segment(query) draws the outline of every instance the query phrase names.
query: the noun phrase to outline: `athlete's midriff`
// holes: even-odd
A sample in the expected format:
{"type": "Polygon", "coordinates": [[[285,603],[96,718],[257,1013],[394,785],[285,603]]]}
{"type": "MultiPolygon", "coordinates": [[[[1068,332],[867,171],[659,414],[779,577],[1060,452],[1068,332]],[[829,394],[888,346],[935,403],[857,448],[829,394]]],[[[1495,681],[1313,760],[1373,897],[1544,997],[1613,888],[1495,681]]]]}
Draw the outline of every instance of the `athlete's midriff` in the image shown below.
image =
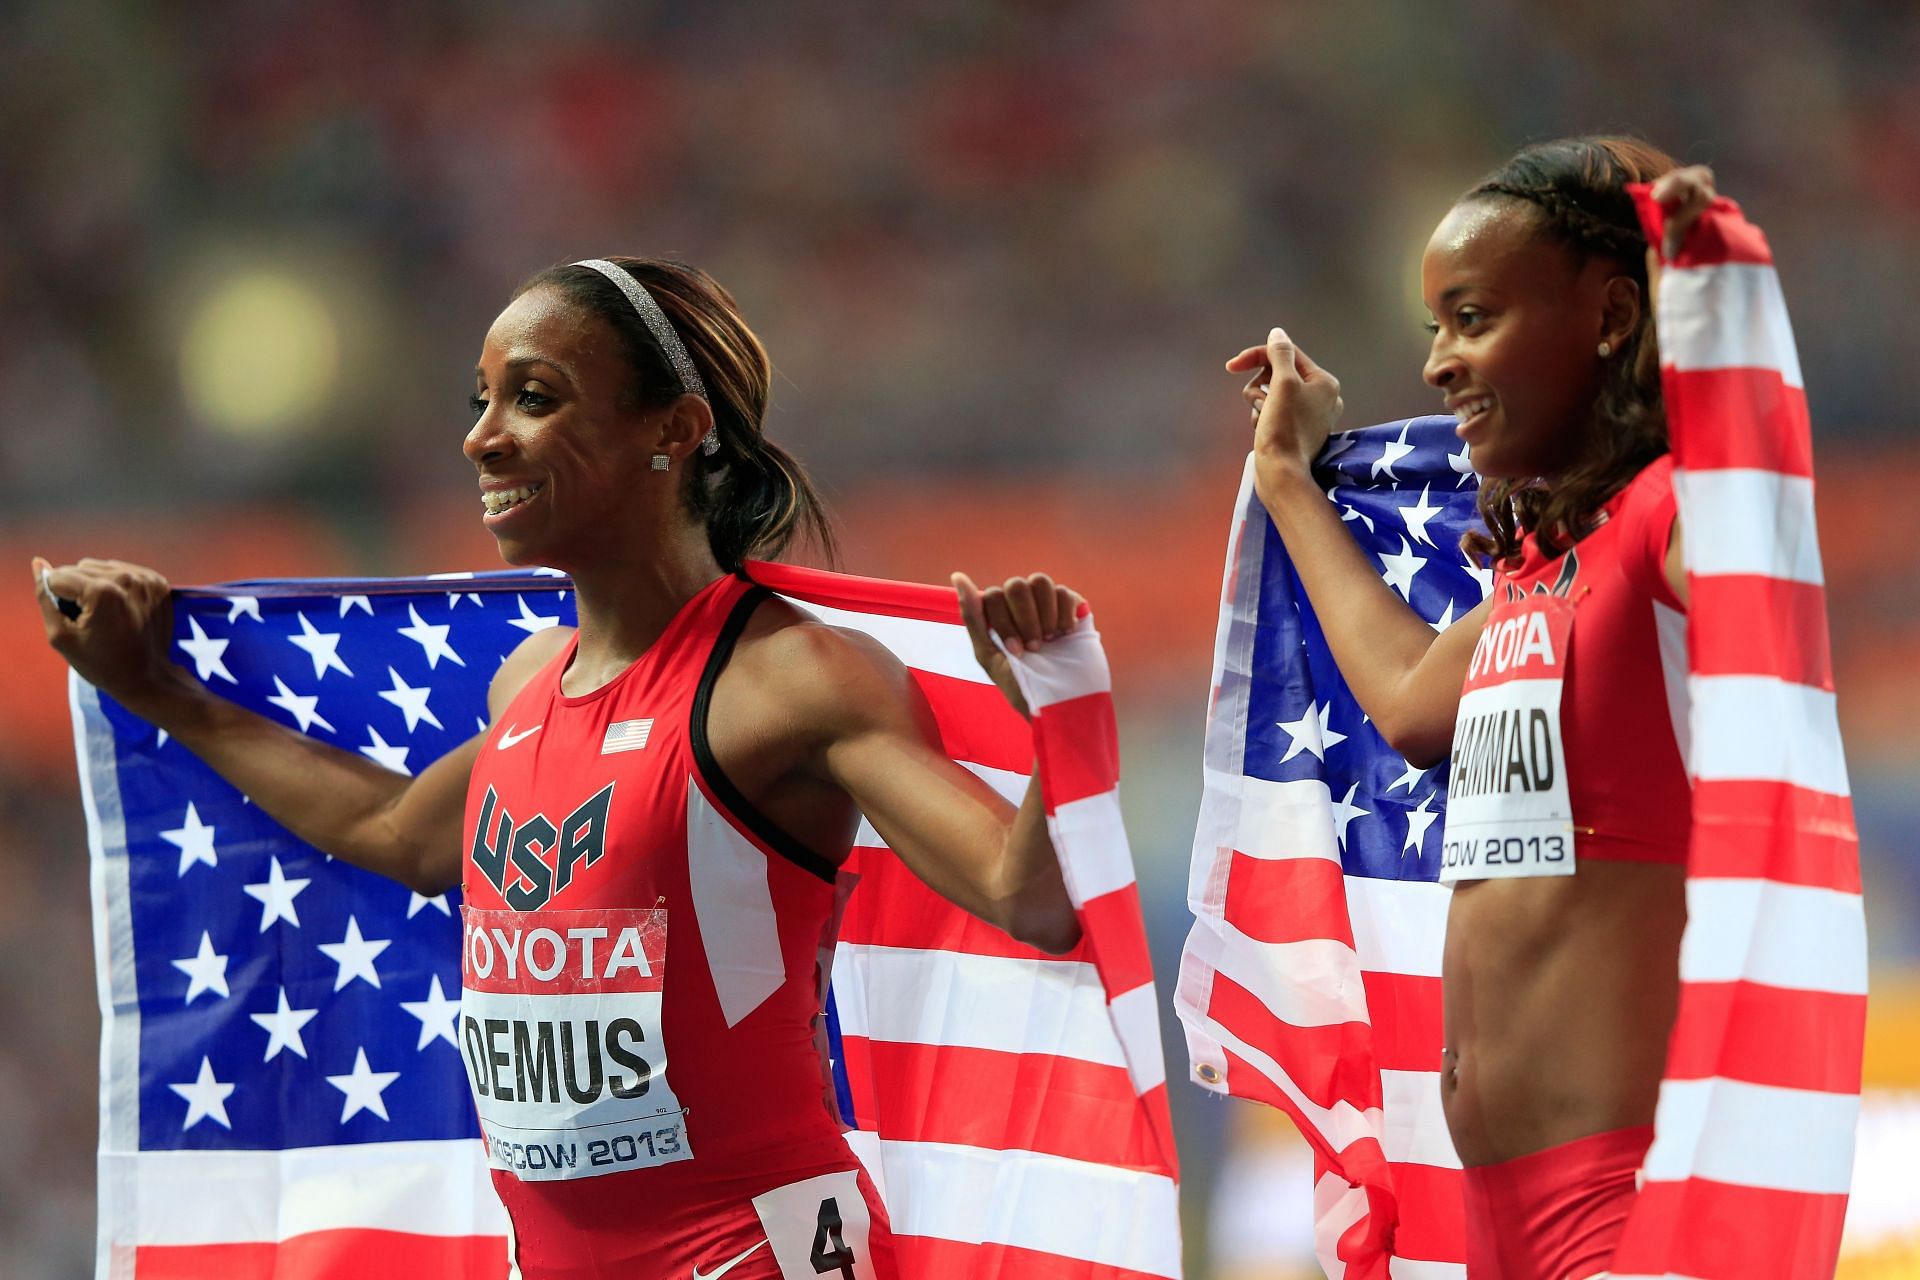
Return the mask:
{"type": "Polygon", "coordinates": [[[1455,889],[1442,963],[1447,1059],[1442,1065],[1442,1093],[1447,1121],[1461,1159],[1469,1166],[1497,1163],[1591,1134],[1652,1123],[1678,991],[1677,960],[1685,914],[1684,865],[1595,861],[1583,864],[1575,876],[1478,881],[1455,889]]]}
{"type": "Polygon", "coordinates": [[[1683,618],[1661,571],[1673,518],[1670,463],[1662,458],[1607,503],[1605,523],[1560,558],[1543,558],[1530,538],[1521,568],[1498,576],[1492,629],[1508,611],[1537,607],[1542,591],[1571,603],[1573,620],[1559,713],[1571,814],[1574,873],[1461,880],[1451,902],[1443,959],[1445,1051],[1441,1074],[1444,1109],[1458,1153],[1469,1167],[1501,1162],[1594,1134],[1652,1123],[1678,992],[1678,953],[1685,920],[1685,862],[1690,829],[1689,790],[1674,726],[1677,652],[1662,653],[1662,627],[1672,631],[1683,618]]]}

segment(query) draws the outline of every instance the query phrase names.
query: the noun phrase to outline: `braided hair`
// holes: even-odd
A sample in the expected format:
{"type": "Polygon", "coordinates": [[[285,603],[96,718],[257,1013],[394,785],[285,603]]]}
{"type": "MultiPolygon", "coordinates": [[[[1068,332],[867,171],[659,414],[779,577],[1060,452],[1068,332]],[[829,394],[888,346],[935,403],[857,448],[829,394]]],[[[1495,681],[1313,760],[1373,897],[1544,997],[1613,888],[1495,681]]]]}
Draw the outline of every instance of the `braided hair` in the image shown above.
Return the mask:
{"type": "Polygon", "coordinates": [[[1548,486],[1542,478],[1494,479],[1482,485],[1477,502],[1488,531],[1468,533],[1461,543],[1469,555],[1485,556],[1500,564],[1517,564],[1525,534],[1532,531],[1543,553],[1552,558],[1591,529],[1593,515],[1602,504],[1669,447],[1659,379],[1659,355],[1646,268],[1647,243],[1625,184],[1649,181],[1677,167],[1669,156],[1641,140],[1624,137],[1577,137],[1530,145],[1468,191],[1460,202],[1501,199],[1524,203],[1538,212],[1539,233],[1562,245],[1580,266],[1595,258],[1609,260],[1640,287],[1643,304],[1639,327],[1608,360],[1579,461],[1548,486]]]}

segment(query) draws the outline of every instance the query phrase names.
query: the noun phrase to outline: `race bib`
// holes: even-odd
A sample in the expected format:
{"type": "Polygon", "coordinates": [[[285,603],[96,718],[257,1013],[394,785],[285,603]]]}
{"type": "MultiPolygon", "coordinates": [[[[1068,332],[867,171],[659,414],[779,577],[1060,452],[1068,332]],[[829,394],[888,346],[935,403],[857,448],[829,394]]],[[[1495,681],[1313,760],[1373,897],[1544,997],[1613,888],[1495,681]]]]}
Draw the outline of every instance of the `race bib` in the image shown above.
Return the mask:
{"type": "Polygon", "coordinates": [[[526,913],[463,907],[462,1047],[491,1166],[528,1181],[577,1179],[690,1159],[683,1111],[669,1084],[661,1017],[667,934],[666,910],[587,910],[526,913]]]}
{"type": "Polygon", "coordinates": [[[1464,880],[1574,874],[1576,867],[1560,719],[1565,670],[1569,655],[1574,605],[1563,597],[1542,593],[1497,605],[1476,644],[1461,700],[1454,734],[1440,881],[1449,884],[1464,880]]]}
{"type": "Polygon", "coordinates": [[[855,1170],[821,1175],[784,1186],[754,1198],[753,1202],[784,1280],[816,1280],[823,1275],[844,1280],[872,1280],[876,1274],[869,1253],[871,1216],[855,1170]]]}

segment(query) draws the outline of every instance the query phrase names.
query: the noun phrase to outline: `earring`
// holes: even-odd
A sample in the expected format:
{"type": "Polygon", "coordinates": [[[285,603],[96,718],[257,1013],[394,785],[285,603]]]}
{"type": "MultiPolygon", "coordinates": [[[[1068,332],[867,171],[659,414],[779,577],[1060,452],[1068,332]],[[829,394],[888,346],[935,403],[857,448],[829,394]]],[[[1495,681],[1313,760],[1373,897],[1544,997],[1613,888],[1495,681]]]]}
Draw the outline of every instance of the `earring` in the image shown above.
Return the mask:
{"type": "Polygon", "coordinates": [[[671,457],[664,453],[657,453],[651,456],[651,470],[661,472],[670,471],[671,457]]]}
{"type": "Polygon", "coordinates": [[[1603,341],[1598,346],[1598,355],[1602,358],[1608,358],[1612,353],[1612,347],[1609,342],[1603,341]]]}

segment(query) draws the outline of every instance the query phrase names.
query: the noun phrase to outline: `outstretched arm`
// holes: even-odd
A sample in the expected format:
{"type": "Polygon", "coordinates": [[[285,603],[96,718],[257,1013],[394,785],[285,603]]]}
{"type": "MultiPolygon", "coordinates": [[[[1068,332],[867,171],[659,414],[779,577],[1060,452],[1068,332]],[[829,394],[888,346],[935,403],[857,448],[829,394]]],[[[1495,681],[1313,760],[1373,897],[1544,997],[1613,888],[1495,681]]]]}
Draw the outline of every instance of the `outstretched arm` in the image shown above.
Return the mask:
{"type": "Polygon", "coordinates": [[[1310,467],[1343,408],[1337,381],[1296,347],[1282,330],[1274,329],[1266,346],[1246,349],[1227,362],[1228,371],[1253,373],[1244,393],[1254,412],[1255,489],[1287,548],[1345,680],[1359,703],[1391,746],[1415,766],[1429,766],[1448,755],[1467,665],[1491,605],[1484,602],[1439,635],[1381,580],[1313,478],[1310,467]]]}
{"type": "MultiPolygon", "coordinates": [[[[465,791],[481,738],[465,743],[412,778],[385,769],[364,757],[330,746],[214,695],[168,658],[171,618],[170,585],[158,572],[125,562],[90,559],[57,568],[35,561],[36,590],[49,642],[86,680],[150,723],[164,729],[300,839],[340,859],[431,894],[459,882],[465,791]],[[78,603],[79,615],[70,619],[57,607],[55,596],[78,603]]],[[[516,691],[538,665],[529,640],[495,677],[493,698],[516,691]]]]}

